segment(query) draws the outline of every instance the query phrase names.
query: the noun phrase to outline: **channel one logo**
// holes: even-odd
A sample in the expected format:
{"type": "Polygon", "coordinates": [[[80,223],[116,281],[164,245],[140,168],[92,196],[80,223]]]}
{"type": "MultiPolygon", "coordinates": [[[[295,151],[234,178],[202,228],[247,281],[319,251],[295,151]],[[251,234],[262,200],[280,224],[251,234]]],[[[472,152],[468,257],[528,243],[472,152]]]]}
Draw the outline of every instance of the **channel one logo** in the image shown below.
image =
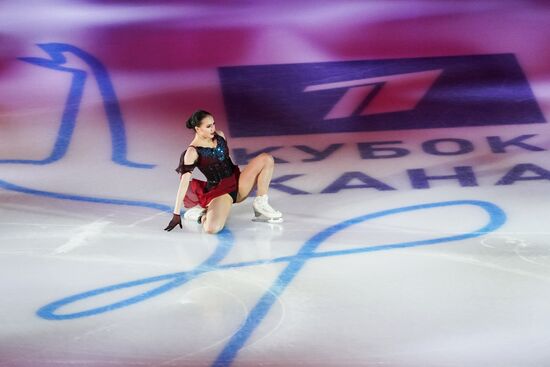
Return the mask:
{"type": "Polygon", "coordinates": [[[345,132],[440,128],[474,126],[528,124],[546,122],[525,76],[514,54],[481,55],[398,59],[223,67],[218,69],[231,136],[236,137],[269,136],[345,132]]]}

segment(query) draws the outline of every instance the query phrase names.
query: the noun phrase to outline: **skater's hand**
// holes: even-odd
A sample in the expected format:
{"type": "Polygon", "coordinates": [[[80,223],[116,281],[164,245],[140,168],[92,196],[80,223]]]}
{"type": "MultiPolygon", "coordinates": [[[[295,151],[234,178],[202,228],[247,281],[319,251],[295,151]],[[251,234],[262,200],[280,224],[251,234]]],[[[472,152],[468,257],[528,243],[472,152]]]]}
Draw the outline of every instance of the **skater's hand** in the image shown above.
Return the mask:
{"type": "Polygon", "coordinates": [[[168,231],[170,231],[178,225],[182,228],[181,217],[181,216],[177,214],[173,214],[173,216],[167,227],[163,230],[168,231]]]}

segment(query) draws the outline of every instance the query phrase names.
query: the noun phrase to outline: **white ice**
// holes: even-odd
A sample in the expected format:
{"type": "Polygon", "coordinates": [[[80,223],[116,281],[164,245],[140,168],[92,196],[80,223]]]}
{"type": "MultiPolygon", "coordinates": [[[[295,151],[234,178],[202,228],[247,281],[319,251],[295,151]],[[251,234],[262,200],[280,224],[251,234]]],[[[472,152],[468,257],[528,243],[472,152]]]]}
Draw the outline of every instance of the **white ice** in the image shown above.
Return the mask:
{"type": "MultiPolygon", "coordinates": [[[[89,5],[93,13],[80,14],[78,4],[50,19],[42,16],[49,8],[32,1],[34,25],[22,21],[28,11],[14,2],[0,14],[9,26],[0,34],[0,159],[40,160],[50,154],[71,81],[68,74],[17,61],[17,57],[45,57],[35,44],[58,41],[101,50],[105,45],[93,38],[111,23],[124,27],[146,18],[149,7],[152,22],[169,12],[169,18],[158,27],[170,32],[200,31],[219,21],[237,44],[243,35],[241,60],[211,60],[211,66],[192,62],[180,70],[109,69],[124,112],[129,160],[157,165],[153,169],[135,169],[111,162],[113,152],[100,94],[92,78],[86,84],[74,134],[64,158],[46,165],[0,164],[0,366],[313,366],[464,367],[542,367],[550,365],[550,201],[549,179],[529,170],[510,185],[495,184],[516,166],[527,163],[548,170],[548,124],[240,138],[232,138],[224,114],[216,66],[503,53],[515,53],[533,88],[545,117],[550,113],[547,53],[547,13],[542,2],[334,2],[335,10],[309,3],[293,12],[294,2],[232,10],[223,20],[224,7],[148,6],[137,13],[121,14],[125,7],[116,7],[108,19],[94,15],[110,12],[103,5],[89,5]],[[285,215],[282,225],[253,222],[252,198],[234,206],[224,231],[218,235],[205,234],[197,223],[166,232],[179,177],[172,171],[191,136],[181,126],[181,111],[199,108],[198,102],[212,103],[219,128],[228,135],[229,146],[253,152],[268,146],[282,146],[272,154],[290,163],[276,164],[275,178],[300,174],[282,184],[308,193],[296,196],[275,187],[270,191],[270,203],[285,215]],[[421,168],[431,175],[453,175],[453,166],[472,166],[478,186],[461,187],[457,179],[430,181],[430,189],[413,189],[406,170],[421,168]],[[397,159],[361,159],[356,143],[399,141],[411,154],[397,159]],[[460,138],[472,142],[475,151],[462,155],[433,156],[420,149],[423,142],[431,139],[460,138]],[[525,142],[544,150],[530,151],[513,145],[503,155],[491,152],[486,136],[500,136],[504,141],[525,134],[534,135],[525,142]],[[382,192],[355,177],[334,193],[322,193],[347,172],[361,172],[395,189],[382,192]],[[295,146],[306,145],[320,152],[333,143],[343,146],[321,162],[306,162],[313,157],[295,146]],[[63,14],[79,13],[73,23],[62,23],[63,14]],[[362,32],[368,36],[364,44],[354,44],[362,32]],[[172,95],[183,95],[177,105],[172,95]]],[[[170,41],[146,52],[156,63],[156,52],[167,52],[170,58],[170,41]]],[[[221,41],[208,32],[201,39],[217,44],[221,41]]],[[[85,68],[70,58],[67,65],[85,68]]]]}

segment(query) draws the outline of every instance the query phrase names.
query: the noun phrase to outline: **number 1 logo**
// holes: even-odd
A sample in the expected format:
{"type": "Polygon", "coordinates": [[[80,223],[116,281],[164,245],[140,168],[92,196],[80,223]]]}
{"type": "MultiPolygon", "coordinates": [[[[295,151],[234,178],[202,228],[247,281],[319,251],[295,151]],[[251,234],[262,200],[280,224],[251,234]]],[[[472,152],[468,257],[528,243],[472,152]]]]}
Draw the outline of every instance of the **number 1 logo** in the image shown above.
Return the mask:
{"type": "Polygon", "coordinates": [[[443,69],[434,70],[362,79],[312,85],[306,87],[303,92],[312,92],[336,89],[348,89],[328,113],[324,116],[324,120],[347,118],[354,115],[369,115],[410,110],[414,109],[440,75],[443,69]]]}

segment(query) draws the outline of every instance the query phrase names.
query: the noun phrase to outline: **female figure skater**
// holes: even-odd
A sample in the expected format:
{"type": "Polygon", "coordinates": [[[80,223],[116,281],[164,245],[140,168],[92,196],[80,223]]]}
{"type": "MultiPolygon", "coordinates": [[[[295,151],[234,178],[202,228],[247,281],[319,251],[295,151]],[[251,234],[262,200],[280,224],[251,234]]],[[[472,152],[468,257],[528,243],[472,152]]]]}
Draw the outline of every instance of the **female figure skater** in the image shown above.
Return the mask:
{"type": "Polygon", "coordinates": [[[181,176],[172,218],[165,230],[170,231],[178,225],[182,228],[180,213],[182,202],[187,207],[196,206],[184,212],[184,219],[201,222],[205,232],[213,234],[217,233],[223,229],[233,203],[238,203],[246,199],[256,183],[257,187],[257,195],[253,202],[253,207],[255,214],[255,221],[282,222],[282,213],[269,206],[267,193],[274,169],[274,161],[271,155],[263,153],[251,160],[241,173],[239,167],[233,164],[229,156],[229,150],[224,135],[221,131],[216,131],[214,118],[209,112],[198,110],[192,114],[186,123],[187,128],[195,130],[195,137],[187,149],[182,153],[177,171],[181,176]],[[190,181],[192,171],[196,166],[207,178],[207,182],[194,179],[190,181]]]}

